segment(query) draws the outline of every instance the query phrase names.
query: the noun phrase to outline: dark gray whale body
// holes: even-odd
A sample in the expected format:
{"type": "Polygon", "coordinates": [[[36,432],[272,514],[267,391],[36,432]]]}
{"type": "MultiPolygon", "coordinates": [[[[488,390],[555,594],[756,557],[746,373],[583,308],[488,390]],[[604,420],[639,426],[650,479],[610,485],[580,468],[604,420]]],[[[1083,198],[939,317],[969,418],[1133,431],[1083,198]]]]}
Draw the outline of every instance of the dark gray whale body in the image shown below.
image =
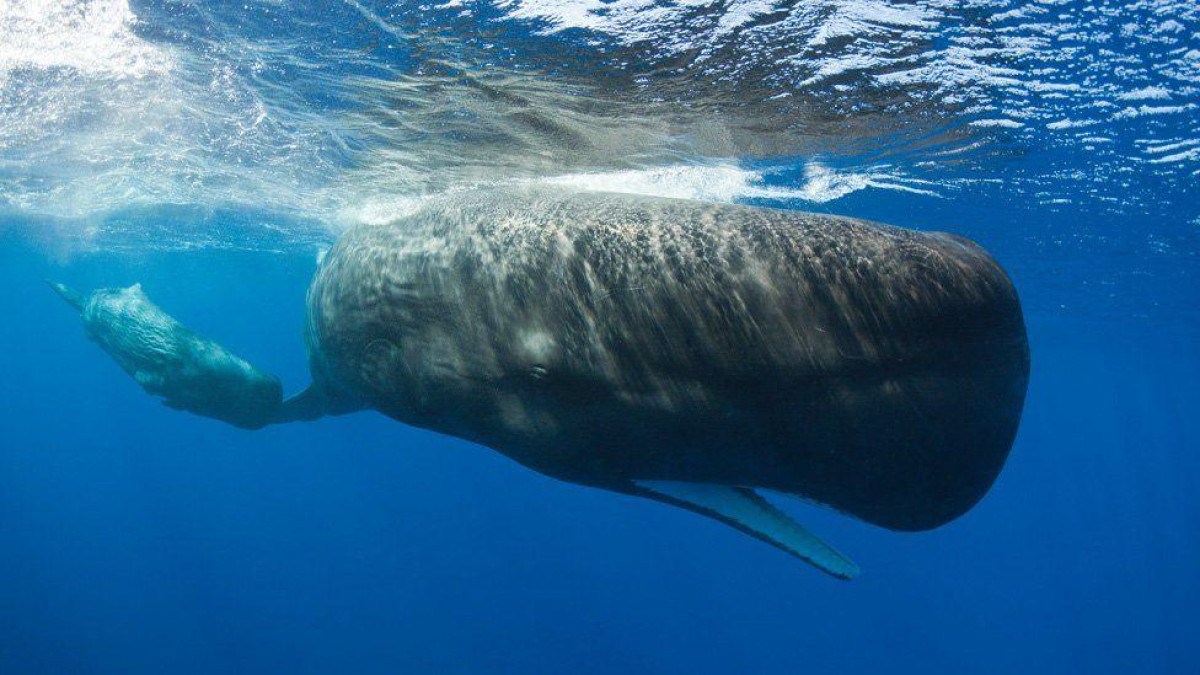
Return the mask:
{"type": "Polygon", "coordinates": [[[400,421],[481,443],[543,473],[569,481],[655,498],[715,517],[808,560],[837,576],[852,577],[857,568],[753,493],[756,487],[802,496],[892,530],[934,528],[964,513],[984,495],[1002,468],[1018,427],[1030,363],[1023,320],[1015,289],[1001,268],[977,245],[954,235],[911,231],[839,217],[679,200],[529,188],[455,193],[425,201],[415,212],[385,226],[360,226],[344,234],[326,256],[309,291],[307,336],[314,383],[307,392],[271,410],[265,422],[312,418],[324,413],[372,407],[400,421]]]}

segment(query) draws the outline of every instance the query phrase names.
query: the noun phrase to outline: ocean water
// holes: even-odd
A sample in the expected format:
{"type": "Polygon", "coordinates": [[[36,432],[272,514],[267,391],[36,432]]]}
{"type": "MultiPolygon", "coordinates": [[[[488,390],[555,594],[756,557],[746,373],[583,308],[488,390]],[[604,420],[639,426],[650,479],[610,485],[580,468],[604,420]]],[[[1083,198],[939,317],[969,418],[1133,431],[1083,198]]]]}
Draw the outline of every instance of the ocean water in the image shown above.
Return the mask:
{"type": "Polygon", "coordinates": [[[1200,538],[1200,404],[1200,11],[1193,0],[1121,2],[659,0],[452,0],[427,3],[0,0],[0,623],[0,673],[397,673],[1197,672],[1200,667],[1200,538]],[[842,583],[727,527],[675,508],[556,481],[525,469],[493,451],[365,413],[247,432],[166,408],[145,394],[82,333],[78,318],[44,286],[47,278],[86,288],[141,284],[161,307],[299,390],[309,379],[302,335],[305,290],[322,254],[344,228],[393,220],[433,193],[517,181],[834,213],[962,234],[982,243],[1011,273],[1024,306],[1034,364],[1023,421],[1006,468],[987,497],[964,517],[928,533],[893,533],[800,501],[780,505],[863,567],[859,579],[842,583]]]}

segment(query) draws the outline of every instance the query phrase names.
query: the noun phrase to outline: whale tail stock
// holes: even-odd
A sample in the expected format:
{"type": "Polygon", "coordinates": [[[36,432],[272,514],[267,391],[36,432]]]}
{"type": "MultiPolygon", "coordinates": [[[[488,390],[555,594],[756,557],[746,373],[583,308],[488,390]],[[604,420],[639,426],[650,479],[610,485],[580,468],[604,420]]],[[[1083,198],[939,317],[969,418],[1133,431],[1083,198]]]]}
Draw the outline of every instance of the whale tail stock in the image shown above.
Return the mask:
{"type": "Polygon", "coordinates": [[[217,342],[193,332],[150,301],[139,284],[124,289],[98,289],[85,295],[63,284],[47,281],[51,288],[81,315],[87,335],[107,353],[149,394],[163,397],[163,403],[169,407],[216,419],[244,429],[257,429],[271,424],[314,420],[324,415],[347,411],[344,406],[334,406],[329,396],[315,384],[285,400],[278,378],[255,367],[217,342]]]}
{"type": "Polygon", "coordinates": [[[312,421],[328,415],[337,415],[358,410],[358,406],[346,407],[343,402],[333,399],[323,387],[313,383],[303,390],[283,400],[269,424],[275,424],[312,421]]]}

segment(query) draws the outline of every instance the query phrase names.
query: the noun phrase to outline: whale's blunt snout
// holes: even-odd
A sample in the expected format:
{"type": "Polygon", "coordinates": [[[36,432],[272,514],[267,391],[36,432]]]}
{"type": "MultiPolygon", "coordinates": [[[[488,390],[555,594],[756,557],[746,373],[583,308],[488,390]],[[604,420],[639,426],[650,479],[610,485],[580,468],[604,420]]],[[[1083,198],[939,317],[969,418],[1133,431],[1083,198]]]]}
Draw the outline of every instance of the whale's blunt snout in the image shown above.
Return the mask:
{"type": "Polygon", "coordinates": [[[865,324],[858,331],[880,353],[891,354],[863,368],[860,361],[848,361],[848,373],[831,380],[818,380],[804,425],[793,428],[797,446],[803,447],[809,438],[828,438],[829,453],[805,453],[793,463],[797,476],[791,484],[775,483],[777,489],[818,500],[875,525],[902,532],[934,529],[966,513],[987,494],[1006,462],[1019,426],[1029,374],[1029,349],[1021,306],[1014,284],[996,260],[980,245],[956,234],[932,233],[911,236],[885,275],[863,279],[840,307],[887,320],[887,325],[865,324]],[[838,397],[825,397],[824,390],[840,392],[838,397]]]}
{"type": "Polygon", "coordinates": [[[929,428],[924,441],[912,443],[923,463],[913,484],[927,491],[928,499],[912,501],[925,506],[884,524],[893,529],[915,531],[935,528],[969,511],[988,491],[1005,464],[1019,428],[1030,372],[1030,353],[1024,317],[1017,291],[1010,277],[988,251],[975,242],[958,235],[939,233],[939,237],[957,248],[946,252],[960,270],[954,284],[956,301],[948,304],[942,322],[929,316],[930,336],[941,335],[937,343],[941,367],[923,373],[919,384],[904,402],[919,409],[929,428]]]}

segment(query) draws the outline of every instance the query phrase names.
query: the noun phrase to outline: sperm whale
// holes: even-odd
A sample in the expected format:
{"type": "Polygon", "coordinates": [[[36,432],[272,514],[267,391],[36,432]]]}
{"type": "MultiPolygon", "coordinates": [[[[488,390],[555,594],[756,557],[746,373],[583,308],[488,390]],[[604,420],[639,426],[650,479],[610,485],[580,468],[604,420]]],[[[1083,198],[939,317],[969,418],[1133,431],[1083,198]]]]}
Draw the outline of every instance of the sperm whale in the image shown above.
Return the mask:
{"type": "Polygon", "coordinates": [[[360,225],[344,233],[324,258],[308,291],[306,337],[313,384],[285,401],[276,379],[174,321],[137,289],[103,289],[87,295],[56,287],[82,314],[87,332],[148,390],[176,407],[249,428],[371,408],[402,422],[483,444],[534,470],[563,480],[664,502],[717,519],[845,579],[857,575],[857,566],[762,497],[759,490],[798,495],[881,527],[909,531],[931,529],[962,515],[983,497],[1003,467],[1019,425],[1029,374],[1029,352],[1021,306],[1010,278],[981,247],[957,235],[903,229],[844,217],[684,200],[530,187],[454,192],[429,199],[388,225],[360,225]]]}

